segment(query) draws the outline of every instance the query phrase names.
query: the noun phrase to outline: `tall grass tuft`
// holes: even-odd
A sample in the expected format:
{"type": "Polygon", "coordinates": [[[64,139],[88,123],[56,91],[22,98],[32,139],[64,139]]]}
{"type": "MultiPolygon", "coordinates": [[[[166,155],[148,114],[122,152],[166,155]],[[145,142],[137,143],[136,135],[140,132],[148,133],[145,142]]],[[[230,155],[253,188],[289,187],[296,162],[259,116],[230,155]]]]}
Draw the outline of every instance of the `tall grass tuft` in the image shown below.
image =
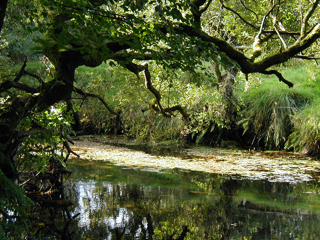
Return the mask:
{"type": "Polygon", "coordinates": [[[293,116],[292,121],[293,127],[293,131],[285,145],[286,149],[297,151],[301,151],[307,154],[315,155],[319,155],[320,151],[320,111],[319,113],[320,106],[320,102],[319,100],[314,103],[306,107],[297,114],[293,116]]]}
{"type": "Polygon", "coordinates": [[[251,145],[273,149],[281,149],[285,147],[288,149],[312,151],[319,151],[317,146],[320,118],[320,113],[319,109],[320,105],[315,97],[320,95],[320,79],[317,78],[319,70],[312,64],[308,63],[298,64],[294,62],[288,69],[281,69],[284,76],[295,84],[294,88],[289,88],[274,77],[270,77],[262,76],[263,82],[258,88],[251,89],[246,92],[239,93],[242,97],[246,106],[241,113],[242,119],[238,122],[244,129],[246,136],[249,136],[251,145]]]}
{"type": "Polygon", "coordinates": [[[244,129],[244,133],[250,136],[250,145],[262,147],[270,149],[282,149],[284,146],[292,130],[293,124],[292,126],[291,118],[301,107],[305,105],[307,98],[294,90],[282,87],[276,88],[263,88],[263,87],[251,92],[251,93],[246,96],[245,102],[247,106],[241,113],[242,119],[238,122],[244,129]]]}

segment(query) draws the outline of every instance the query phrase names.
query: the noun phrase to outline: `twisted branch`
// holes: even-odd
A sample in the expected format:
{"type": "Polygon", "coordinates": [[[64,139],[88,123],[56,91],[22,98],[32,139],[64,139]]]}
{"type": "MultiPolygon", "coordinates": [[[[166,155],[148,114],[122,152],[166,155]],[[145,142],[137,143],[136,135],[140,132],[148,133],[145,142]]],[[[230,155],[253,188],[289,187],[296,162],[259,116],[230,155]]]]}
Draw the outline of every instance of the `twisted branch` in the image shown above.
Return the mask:
{"type": "Polygon", "coordinates": [[[74,91],[79,94],[85,97],[85,98],[87,97],[91,97],[99,99],[108,110],[111,114],[116,115],[117,118],[121,125],[123,125],[121,121],[120,113],[115,112],[107,103],[101,96],[94,94],[85,92],[82,90],[76,87],[74,87],[74,91]]]}
{"type": "Polygon", "coordinates": [[[158,106],[158,108],[154,106],[153,107],[154,110],[160,112],[164,117],[168,117],[168,118],[172,117],[172,115],[167,113],[175,112],[173,111],[179,111],[185,120],[187,121],[189,120],[189,116],[185,111],[180,105],[178,105],[168,108],[163,108],[160,101],[162,97],[159,91],[152,85],[151,76],[151,75],[148,68],[148,64],[143,65],[139,65],[131,62],[126,65],[126,68],[132,72],[136,75],[139,80],[140,78],[139,73],[143,71],[144,71],[145,79],[145,86],[155,97],[155,101],[158,106]]]}

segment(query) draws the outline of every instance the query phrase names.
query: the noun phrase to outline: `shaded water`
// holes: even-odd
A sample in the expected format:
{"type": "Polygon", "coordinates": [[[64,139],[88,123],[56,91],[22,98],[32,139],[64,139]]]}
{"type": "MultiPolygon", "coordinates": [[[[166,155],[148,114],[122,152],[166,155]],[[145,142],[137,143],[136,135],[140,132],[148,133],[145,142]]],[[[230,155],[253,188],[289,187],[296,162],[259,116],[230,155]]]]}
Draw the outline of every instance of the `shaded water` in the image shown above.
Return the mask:
{"type": "MultiPolygon", "coordinates": [[[[320,200],[319,195],[320,187],[317,181],[298,183],[289,183],[241,180],[228,176],[214,174],[176,170],[156,172],[115,166],[103,161],[71,160],[68,168],[74,172],[66,183],[65,197],[71,199],[74,205],[63,209],[61,214],[55,213],[59,218],[50,234],[57,235],[56,239],[67,239],[67,235],[72,239],[317,239],[320,223],[320,200]]],[[[51,239],[46,231],[46,235],[38,234],[38,238],[51,239]]]]}

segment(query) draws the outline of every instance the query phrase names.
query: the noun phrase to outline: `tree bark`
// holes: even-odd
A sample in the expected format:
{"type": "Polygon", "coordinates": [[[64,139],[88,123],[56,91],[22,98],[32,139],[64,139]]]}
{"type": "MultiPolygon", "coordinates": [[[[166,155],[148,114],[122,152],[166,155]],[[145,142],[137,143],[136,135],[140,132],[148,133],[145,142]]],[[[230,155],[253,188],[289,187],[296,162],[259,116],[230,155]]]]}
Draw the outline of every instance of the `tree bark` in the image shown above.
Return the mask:
{"type": "Polygon", "coordinates": [[[4,23],[4,22],[6,11],[8,0],[1,0],[0,5],[0,34],[4,23]]]}

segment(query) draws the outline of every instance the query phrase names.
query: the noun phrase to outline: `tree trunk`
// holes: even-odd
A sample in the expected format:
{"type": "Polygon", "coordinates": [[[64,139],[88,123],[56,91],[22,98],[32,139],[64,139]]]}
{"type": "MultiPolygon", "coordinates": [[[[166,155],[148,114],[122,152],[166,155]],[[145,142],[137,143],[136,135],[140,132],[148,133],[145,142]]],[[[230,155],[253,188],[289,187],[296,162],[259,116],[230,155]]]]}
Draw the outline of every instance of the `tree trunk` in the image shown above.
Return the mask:
{"type": "Polygon", "coordinates": [[[72,59],[68,53],[65,57],[60,55],[59,59],[55,59],[56,69],[54,78],[43,86],[42,86],[37,89],[37,93],[33,94],[26,94],[14,97],[1,111],[0,134],[0,145],[2,153],[0,161],[0,167],[4,174],[12,180],[15,176],[16,169],[15,162],[15,158],[24,139],[28,137],[28,132],[24,129],[19,130],[21,121],[30,116],[34,112],[40,112],[57,103],[64,100],[66,101],[70,99],[73,89],[74,73],[77,66],[70,63],[72,59]]]}
{"type": "Polygon", "coordinates": [[[8,0],[1,0],[0,5],[0,34],[3,26],[3,25],[5,17],[6,11],[8,0]]]}

